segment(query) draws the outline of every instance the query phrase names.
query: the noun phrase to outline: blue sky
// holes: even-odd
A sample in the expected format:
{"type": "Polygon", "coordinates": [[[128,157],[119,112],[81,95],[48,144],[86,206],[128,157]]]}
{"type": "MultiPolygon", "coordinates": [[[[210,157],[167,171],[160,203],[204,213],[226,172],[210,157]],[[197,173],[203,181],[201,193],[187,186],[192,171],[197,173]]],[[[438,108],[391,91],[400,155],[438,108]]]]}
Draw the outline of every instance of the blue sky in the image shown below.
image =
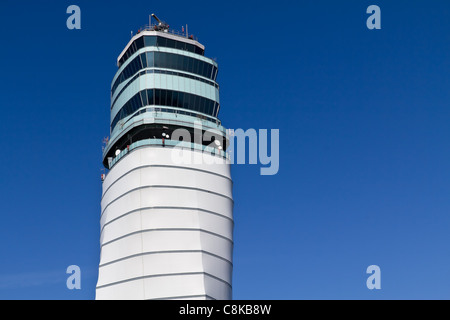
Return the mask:
{"type": "Polygon", "coordinates": [[[189,29],[206,47],[205,55],[218,60],[221,91],[221,120],[227,128],[280,129],[280,171],[274,176],[259,176],[260,165],[232,165],[235,207],[233,295],[234,299],[450,299],[450,169],[450,89],[450,40],[449,3],[445,1],[324,1],[186,1],[154,2],[135,0],[127,1],[19,1],[5,0],[0,2],[1,66],[2,155],[0,159],[0,299],[94,299],[99,255],[102,139],[109,134],[109,93],[111,81],[116,71],[115,60],[130,38],[130,33],[148,22],[148,14],[155,13],[177,29],[188,23],[189,29]],[[67,290],[65,268],[74,264],[81,267],[81,290],[67,290]],[[81,30],[68,30],[66,9],[71,3],[81,7],[81,30]],[[374,3],[381,8],[381,30],[368,30],[366,8],[374,3]],[[368,290],[366,268],[374,264],[381,267],[381,290],[368,290]]]}

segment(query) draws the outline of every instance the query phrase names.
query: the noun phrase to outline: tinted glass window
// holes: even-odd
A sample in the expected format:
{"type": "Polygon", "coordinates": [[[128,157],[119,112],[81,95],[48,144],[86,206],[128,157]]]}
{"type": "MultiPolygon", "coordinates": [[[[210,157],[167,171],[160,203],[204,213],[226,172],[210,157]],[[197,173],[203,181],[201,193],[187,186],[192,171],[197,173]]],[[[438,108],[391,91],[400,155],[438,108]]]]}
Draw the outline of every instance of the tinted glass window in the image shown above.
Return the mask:
{"type": "Polygon", "coordinates": [[[170,48],[176,48],[176,42],[178,42],[172,39],[167,39],[167,43],[166,46],[170,48]]]}
{"type": "Polygon", "coordinates": [[[152,36],[145,36],[144,39],[145,46],[156,46],[156,37],[152,36]]]}
{"type": "Polygon", "coordinates": [[[183,108],[184,93],[182,92],[178,92],[178,96],[177,107],[182,108],[183,108]]]}
{"type": "MultiPolygon", "coordinates": [[[[190,57],[170,53],[158,52],[146,52],[137,57],[126,66],[122,72],[117,78],[112,88],[112,93],[113,95],[119,84],[133,76],[143,68],[151,68],[153,67],[170,69],[193,73],[197,74],[206,78],[215,80],[217,73],[217,68],[209,63],[190,57]]],[[[190,76],[190,78],[195,79],[195,77],[190,76]]]]}
{"type": "Polygon", "coordinates": [[[187,44],[186,42],[186,49],[187,51],[195,53],[195,46],[191,44],[187,44]]]}
{"type": "Polygon", "coordinates": [[[166,64],[167,68],[172,69],[177,69],[177,55],[168,55],[167,57],[166,64]]]}
{"type": "Polygon", "coordinates": [[[166,97],[167,93],[166,91],[168,90],[161,90],[160,104],[163,105],[167,105],[167,101],[166,97]]]}
{"type": "Polygon", "coordinates": [[[214,73],[212,77],[210,78],[213,79],[215,81],[217,77],[218,72],[218,68],[216,67],[214,67],[214,73]]]}
{"type": "Polygon", "coordinates": [[[172,103],[172,92],[168,90],[167,89],[166,104],[168,106],[173,106],[172,103]]]}
{"type": "Polygon", "coordinates": [[[147,92],[149,105],[153,105],[155,104],[154,101],[154,90],[148,89],[150,90],[146,90],[147,92]]]}
{"type": "Polygon", "coordinates": [[[133,42],[125,53],[119,61],[119,67],[134,53],[138,50],[144,47],[152,46],[156,46],[173,48],[187,51],[201,55],[204,55],[204,50],[197,46],[180,41],[163,37],[147,36],[143,36],[145,37],[140,37],[133,42]]]}
{"type": "Polygon", "coordinates": [[[154,52],[148,52],[146,53],[147,59],[147,63],[148,67],[153,67],[154,65],[154,52]]]}
{"type": "Polygon", "coordinates": [[[161,90],[160,89],[156,89],[154,90],[155,96],[154,101],[155,105],[160,105],[160,92],[161,90]]]}
{"type": "Polygon", "coordinates": [[[208,63],[205,69],[205,77],[211,78],[211,74],[213,66],[212,66],[209,64],[208,63]]]}
{"type": "Polygon", "coordinates": [[[167,47],[167,38],[163,37],[157,37],[157,46],[167,47]]]}
{"type": "Polygon", "coordinates": [[[178,92],[176,91],[172,91],[172,105],[173,107],[177,107],[178,105],[178,92]]]}
{"type": "Polygon", "coordinates": [[[144,105],[149,105],[147,94],[147,90],[143,90],[142,92],[141,90],[141,97],[144,105]]]}
{"type": "Polygon", "coordinates": [[[153,66],[156,67],[161,67],[161,65],[160,52],[154,52],[154,62],[153,66]]]}
{"type": "Polygon", "coordinates": [[[204,71],[206,63],[202,62],[203,61],[199,61],[199,70],[198,74],[205,76],[204,75],[204,71]]]}
{"type": "Polygon", "coordinates": [[[146,56],[145,54],[141,54],[140,56],[141,62],[143,68],[147,68],[147,61],[146,56]]]}
{"type": "Polygon", "coordinates": [[[196,46],[195,47],[195,53],[198,54],[203,55],[204,53],[204,51],[200,48],[196,46]]]}
{"type": "Polygon", "coordinates": [[[134,43],[135,43],[136,47],[136,51],[144,47],[144,41],[143,37],[139,37],[141,38],[136,39],[134,43]]]}
{"type": "Polygon", "coordinates": [[[200,63],[202,62],[196,59],[193,59],[193,73],[199,74],[199,63],[200,63]]]}
{"type": "Polygon", "coordinates": [[[191,94],[163,89],[147,89],[149,90],[144,90],[138,93],[127,102],[118,113],[111,124],[112,131],[120,120],[134,113],[141,108],[147,105],[164,105],[177,107],[181,107],[185,109],[205,113],[213,116],[217,116],[219,106],[215,101],[191,94]],[[153,102],[153,97],[155,98],[153,102]]]}
{"type": "Polygon", "coordinates": [[[185,71],[187,71],[191,73],[195,72],[193,70],[194,59],[188,58],[188,69],[185,71]]]}
{"type": "Polygon", "coordinates": [[[176,47],[175,47],[176,49],[185,50],[185,43],[183,42],[177,41],[176,43],[176,47]]]}

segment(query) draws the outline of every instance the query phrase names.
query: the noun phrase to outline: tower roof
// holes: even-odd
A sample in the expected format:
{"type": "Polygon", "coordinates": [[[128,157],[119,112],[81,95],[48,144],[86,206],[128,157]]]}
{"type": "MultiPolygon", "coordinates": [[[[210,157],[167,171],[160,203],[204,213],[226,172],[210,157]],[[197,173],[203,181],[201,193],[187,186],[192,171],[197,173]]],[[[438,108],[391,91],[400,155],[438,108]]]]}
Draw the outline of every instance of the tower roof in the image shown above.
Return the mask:
{"type": "Polygon", "coordinates": [[[195,53],[203,55],[205,48],[202,44],[198,42],[196,38],[187,36],[187,33],[184,33],[170,29],[163,31],[158,31],[151,28],[147,27],[142,30],[140,29],[136,35],[134,35],[117,58],[117,65],[120,66],[124,61],[123,57],[132,45],[139,39],[145,36],[162,37],[173,41],[182,42],[187,44],[198,48],[195,53]]]}

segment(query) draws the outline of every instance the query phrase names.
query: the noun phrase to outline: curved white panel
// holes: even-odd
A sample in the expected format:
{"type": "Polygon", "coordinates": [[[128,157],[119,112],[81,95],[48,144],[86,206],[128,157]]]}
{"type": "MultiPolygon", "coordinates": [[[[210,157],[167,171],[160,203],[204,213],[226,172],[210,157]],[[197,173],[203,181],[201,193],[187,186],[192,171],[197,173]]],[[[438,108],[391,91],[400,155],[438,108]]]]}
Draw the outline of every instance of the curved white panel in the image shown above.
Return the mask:
{"type": "Polygon", "coordinates": [[[103,183],[102,211],[100,223],[101,227],[101,254],[96,295],[96,299],[231,299],[232,258],[233,246],[233,214],[232,183],[230,175],[230,164],[222,159],[216,164],[177,164],[172,161],[172,148],[144,147],[132,151],[115,165],[109,173],[103,183]]]}

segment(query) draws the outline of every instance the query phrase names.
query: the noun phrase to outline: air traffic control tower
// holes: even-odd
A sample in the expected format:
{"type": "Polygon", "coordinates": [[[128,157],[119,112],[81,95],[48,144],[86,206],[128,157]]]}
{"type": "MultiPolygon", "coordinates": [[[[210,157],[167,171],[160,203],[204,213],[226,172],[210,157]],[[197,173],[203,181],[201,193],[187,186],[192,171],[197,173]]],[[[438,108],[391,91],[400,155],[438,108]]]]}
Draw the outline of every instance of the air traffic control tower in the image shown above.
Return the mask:
{"type": "Polygon", "coordinates": [[[108,172],[102,178],[100,260],[95,299],[231,299],[232,293],[233,212],[232,183],[226,149],[227,143],[226,132],[219,119],[219,86],[217,82],[218,66],[215,61],[204,56],[204,46],[184,30],[177,32],[153,15],[157,23],[144,27],[131,39],[117,59],[118,70],[112,81],[111,96],[110,138],[104,143],[103,164],[108,172]]]}

